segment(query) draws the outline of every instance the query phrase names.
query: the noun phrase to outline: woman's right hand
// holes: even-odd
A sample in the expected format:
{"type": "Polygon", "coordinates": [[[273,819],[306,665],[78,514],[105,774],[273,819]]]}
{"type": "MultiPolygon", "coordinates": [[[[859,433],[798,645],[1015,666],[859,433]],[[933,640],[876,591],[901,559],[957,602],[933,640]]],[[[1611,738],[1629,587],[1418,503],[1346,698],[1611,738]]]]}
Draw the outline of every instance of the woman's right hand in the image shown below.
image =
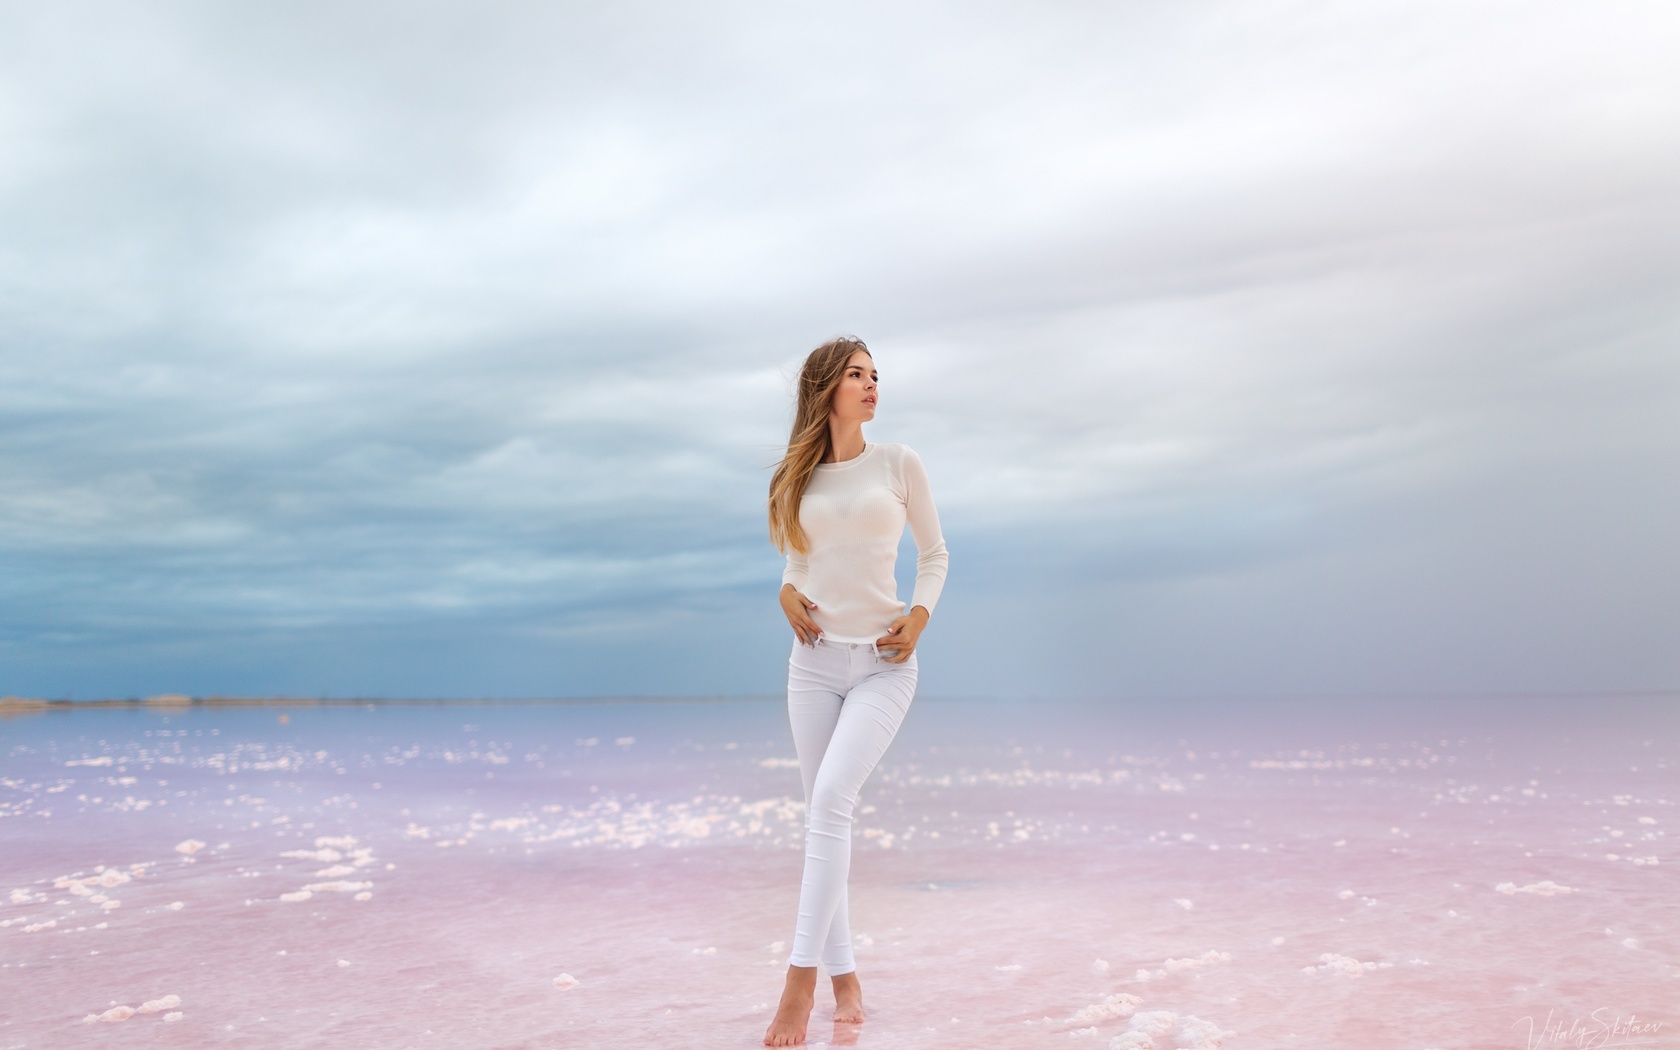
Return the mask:
{"type": "Polygon", "coordinates": [[[811,601],[790,583],[783,585],[780,595],[780,603],[789,622],[801,644],[813,645],[821,634],[821,630],[810,617],[809,611],[817,608],[817,604],[811,601]]]}

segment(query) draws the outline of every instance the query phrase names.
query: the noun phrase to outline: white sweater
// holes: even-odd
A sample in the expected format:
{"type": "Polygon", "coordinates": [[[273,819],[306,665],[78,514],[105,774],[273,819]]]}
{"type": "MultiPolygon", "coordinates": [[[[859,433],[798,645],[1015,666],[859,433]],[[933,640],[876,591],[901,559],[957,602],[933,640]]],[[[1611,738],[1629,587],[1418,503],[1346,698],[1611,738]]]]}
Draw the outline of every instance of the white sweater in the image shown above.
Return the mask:
{"type": "Polygon", "coordinates": [[[922,606],[932,613],[946,578],[948,557],[924,466],[914,451],[904,445],[867,443],[859,455],[845,462],[817,465],[799,505],[799,521],[808,538],[809,555],[789,550],[783,578],[818,606],[810,613],[826,639],[836,642],[872,642],[886,634],[892,620],[904,614],[907,605],[896,597],[895,567],[898,544],[908,521],[918,550],[917,573],[910,607],[922,606]]]}

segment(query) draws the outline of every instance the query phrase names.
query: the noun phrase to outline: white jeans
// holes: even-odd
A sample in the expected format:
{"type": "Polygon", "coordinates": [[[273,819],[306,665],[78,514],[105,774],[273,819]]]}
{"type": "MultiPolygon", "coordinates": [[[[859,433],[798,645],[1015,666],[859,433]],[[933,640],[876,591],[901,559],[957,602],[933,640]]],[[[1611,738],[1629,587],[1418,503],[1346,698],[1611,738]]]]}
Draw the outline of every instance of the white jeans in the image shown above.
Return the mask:
{"type": "Polygon", "coordinates": [[[806,842],[804,866],[790,966],[816,966],[820,962],[831,977],[855,971],[849,927],[846,886],[850,863],[852,818],[859,791],[892,740],[911,704],[917,681],[917,659],[914,653],[902,664],[886,661],[870,643],[831,642],[821,638],[813,647],[795,641],[789,661],[788,711],[806,799],[806,842]]]}

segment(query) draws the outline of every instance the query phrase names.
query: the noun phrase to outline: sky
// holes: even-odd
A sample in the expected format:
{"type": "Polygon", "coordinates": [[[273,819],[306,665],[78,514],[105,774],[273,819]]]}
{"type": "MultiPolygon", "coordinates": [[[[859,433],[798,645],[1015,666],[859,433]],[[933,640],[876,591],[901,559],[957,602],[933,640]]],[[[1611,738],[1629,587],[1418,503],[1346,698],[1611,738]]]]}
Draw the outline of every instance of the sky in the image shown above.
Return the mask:
{"type": "Polygon", "coordinates": [[[765,535],[765,488],[791,423],[793,375],[806,351],[842,332],[866,339],[881,374],[881,406],[865,438],[911,445],[927,465],[950,554],[949,580],[918,650],[924,695],[1134,700],[1200,696],[1546,693],[1680,690],[1680,13],[1663,3],[708,4],[82,3],[0,4],[0,694],[75,698],[140,696],[523,697],[776,694],[793,637],[776,603],[782,560],[765,535]]]}

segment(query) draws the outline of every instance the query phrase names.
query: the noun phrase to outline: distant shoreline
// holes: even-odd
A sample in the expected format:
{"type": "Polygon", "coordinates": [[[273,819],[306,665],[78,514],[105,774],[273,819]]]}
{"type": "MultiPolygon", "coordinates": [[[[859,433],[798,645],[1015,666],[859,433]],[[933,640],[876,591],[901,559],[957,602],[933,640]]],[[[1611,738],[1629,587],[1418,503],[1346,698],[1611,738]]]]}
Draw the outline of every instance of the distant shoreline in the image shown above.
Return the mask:
{"type": "Polygon", "coordinates": [[[157,712],[209,709],[285,707],[463,706],[528,706],[602,703],[687,702],[709,703],[724,700],[768,701],[782,698],[769,696],[621,696],[521,699],[347,698],[188,696],[180,694],[166,694],[145,698],[76,700],[27,698],[12,696],[0,697],[0,717],[17,715],[93,709],[138,710],[157,712]]]}
{"type": "MultiPolygon", "coordinates": [[[[1375,710],[1396,703],[1419,710],[1436,706],[1539,704],[1569,706],[1586,703],[1665,703],[1680,700],[1680,690],[1609,690],[1600,692],[1526,692],[1463,694],[1311,694],[1275,696],[1082,697],[932,696],[918,697],[918,702],[1022,705],[1121,705],[1142,713],[1175,707],[1225,709],[1233,705],[1260,711],[1277,704],[1285,707],[1316,706],[1342,711],[1375,710]]],[[[96,709],[167,714],[201,710],[261,708],[326,708],[567,706],[599,704],[713,703],[731,701],[784,702],[783,694],[706,695],[702,696],[635,695],[532,698],[347,698],[202,696],[164,694],[142,698],[69,700],[0,696],[0,719],[28,715],[96,709]]]]}

